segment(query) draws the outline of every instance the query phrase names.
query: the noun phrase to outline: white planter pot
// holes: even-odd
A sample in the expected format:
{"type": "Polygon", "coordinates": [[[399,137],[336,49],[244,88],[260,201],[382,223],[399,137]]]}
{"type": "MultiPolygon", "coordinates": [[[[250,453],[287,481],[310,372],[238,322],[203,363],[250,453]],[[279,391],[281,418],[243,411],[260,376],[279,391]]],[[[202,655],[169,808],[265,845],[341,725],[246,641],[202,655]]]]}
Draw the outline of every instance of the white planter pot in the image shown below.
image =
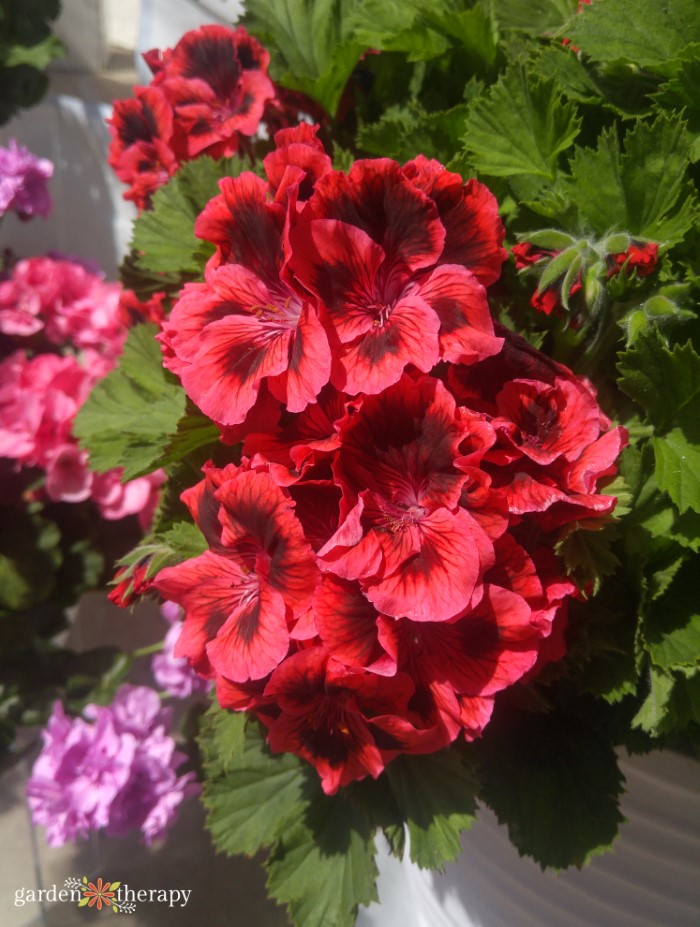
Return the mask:
{"type": "Polygon", "coordinates": [[[667,752],[621,760],[621,767],[628,783],[621,810],[629,822],[623,825],[613,852],[596,858],[581,871],[543,872],[532,860],[520,857],[491,812],[481,808],[476,825],[462,837],[463,853],[458,862],[448,865],[444,874],[421,870],[406,858],[400,863],[383,850],[379,858],[380,877],[378,883],[380,903],[361,909],[356,927],[697,927],[700,923],[700,765],[684,757],[667,752]]]}

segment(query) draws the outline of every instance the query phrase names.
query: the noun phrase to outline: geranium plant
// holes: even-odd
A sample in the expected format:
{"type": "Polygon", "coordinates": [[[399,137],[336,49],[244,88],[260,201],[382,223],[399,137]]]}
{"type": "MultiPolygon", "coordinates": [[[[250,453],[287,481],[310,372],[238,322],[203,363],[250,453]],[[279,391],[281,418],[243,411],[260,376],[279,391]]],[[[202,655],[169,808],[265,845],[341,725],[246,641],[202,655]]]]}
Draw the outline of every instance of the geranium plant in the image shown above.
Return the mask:
{"type": "MultiPolygon", "coordinates": [[[[169,476],[151,535],[122,561],[114,597],[126,603],[148,591],[182,607],[184,621],[174,652],[216,689],[201,735],[205,800],[214,841],[229,853],[268,851],[269,890],[299,925],[349,924],[375,893],[374,835],[381,829],[393,849],[430,868],[454,859],[480,800],[493,808],[519,850],[548,867],[579,865],[611,845],[621,821],[616,750],[698,749],[698,617],[692,600],[698,548],[700,355],[696,352],[698,111],[692,85],[700,26],[691,1],[625,0],[546,0],[534,10],[524,0],[296,3],[249,0],[245,24],[267,51],[242,32],[196,31],[171,51],[146,56],[157,65],[151,91],[138,91],[134,108],[152,106],[159,137],[195,126],[168,182],[144,198],[123,277],[152,322],[132,329],[118,368],[97,386],[77,417],[76,429],[96,469],[122,468],[133,479],[164,469],[169,476]],[[268,107],[256,106],[262,129],[239,120],[251,48],[268,107]],[[280,128],[273,116],[290,100],[313,120],[280,128]],[[237,52],[223,69],[222,45],[237,52]]],[[[127,151],[121,116],[114,116],[115,160],[127,151]]],[[[135,165],[151,177],[146,156],[135,165]]]]}

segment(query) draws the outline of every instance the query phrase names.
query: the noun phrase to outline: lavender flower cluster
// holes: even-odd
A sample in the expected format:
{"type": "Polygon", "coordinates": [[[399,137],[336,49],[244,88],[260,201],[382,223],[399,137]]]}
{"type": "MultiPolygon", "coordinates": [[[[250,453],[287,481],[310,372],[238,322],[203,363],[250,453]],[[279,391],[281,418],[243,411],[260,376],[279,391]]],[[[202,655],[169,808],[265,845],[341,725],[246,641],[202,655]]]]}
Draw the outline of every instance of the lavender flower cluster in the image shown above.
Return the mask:
{"type": "Polygon", "coordinates": [[[110,706],[88,705],[79,718],[68,718],[58,701],[43,735],[44,744],[28,783],[27,792],[33,823],[45,826],[48,845],[59,846],[103,827],[109,835],[122,836],[135,829],[139,829],[148,845],[163,835],[174,819],[177,808],[186,796],[199,792],[192,772],[177,777],[176,770],[186,757],[175,749],[174,739],[168,734],[171,711],[162,707],[158,694],[148,687],[122,685],[110,706]]]}
{"type": "Polygon", "coordinates": [[[9,210],[15,210],[21,219],[27,219],[36,215],[46,218],[51,211],[52,203],[46,182],[53,174],[53,163],[47,159],[36,157],[24,146],[17,143],[14,139],[10,139],[8,148],[0,147],[0,217],[9,210]]]}

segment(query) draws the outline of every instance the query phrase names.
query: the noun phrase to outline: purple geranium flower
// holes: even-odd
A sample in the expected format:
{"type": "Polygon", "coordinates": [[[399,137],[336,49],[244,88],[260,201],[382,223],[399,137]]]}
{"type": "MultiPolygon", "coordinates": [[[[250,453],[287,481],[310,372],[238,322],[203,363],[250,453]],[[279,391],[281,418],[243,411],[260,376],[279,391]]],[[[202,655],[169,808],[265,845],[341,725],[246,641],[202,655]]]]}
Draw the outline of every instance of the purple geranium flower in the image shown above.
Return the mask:
{"type": "Polygon", "coordinates": [[[163,835],[174,819],[177,808],[184,798],[199,791],[192,772],[177,777],[175,770],[187,757],[175,750],[174,740],[168,733],[171,712],[161,708],[157,693],[150,688],[125,685],[119,689],[111,706],[87,705],[83,718],[68,719],[58,701],[44,733],[44,746],[34,766],[26,789],[33,822],[47,828],[47,843],[56,847],[103,827],[111,834],[122,835],[139,828],[148,844],[163,835]]]}
{"type": "Polygon", "coordinates": [[[0,147],[0,216],[9,210],[15,210],[23,220],[38,214],[46,218],[51,211],[52,203],[47,184],[53,172],[53,163],[47,159],[36,157],[25,147],[11,139],[7,148],[0,147]]]}
{"type": "Polygon", "coordinates": [[[153,675],[158,686],[172,696],[178,698],[186,698],[197,692],[207,692],[211,686],[211,681],[200,677],[193,669],[186,658],[174,657],[174,650],[183,626],[182,609],[175,602],[165,602],[160,609],[161,614],[171,625],[166,635],[162,652],[153,657],[151,664],[153,675]]]}

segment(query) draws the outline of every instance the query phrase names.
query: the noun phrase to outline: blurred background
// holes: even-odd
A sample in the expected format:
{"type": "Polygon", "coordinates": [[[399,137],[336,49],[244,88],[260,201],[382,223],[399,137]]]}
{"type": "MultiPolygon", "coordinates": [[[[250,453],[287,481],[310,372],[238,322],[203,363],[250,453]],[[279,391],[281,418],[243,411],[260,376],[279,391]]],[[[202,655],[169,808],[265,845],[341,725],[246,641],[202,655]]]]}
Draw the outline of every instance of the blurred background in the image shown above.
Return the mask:
{"type": "MultiPolygon", "coordinates": [[[[128,246],[135,209],[122,199],[123,188],[106,163],[109,132],[105,122],[113,99],[131,97],[133,84],[149,81],[139,50],[173,46],[184,32],[205,22],[232,23],[240,14],[241,4],[233,0],[62,0],[62,14],[53,27],[68,53],[50,66],[50,89],[43,101],[0,128],[0,144],[14,137],[37,155],[51,159],[55,166],[49,188],[55,205],[51,217],[22,223],[12,212],[5,215],[0,232],[0,248],[11,247],[18,256],[38,255],[53,250],[96,261],[109,279],[117,279],[118,266],[128,246]]],[[[284,927],[288,921],[283,911],[267,900],[264,887],[265,876],[258,860],[230,859],[215,853],[204,827],[204,813],[197,798],[187,800],[165,843],[148,848],[138,838],[112,839],[102,837],[57,849],[46,846],[43,831],[31,826],[24,794],[25,784],[39,747],[38,732],[26,732],[16,752],[0,769],[0,926],[5,927],[71,927],[114,916],[109,912],[78,908],[72,903],[14,905],[16,890],[61,889],[67,877],[126,881],[131,888],[192,889],[186,908],[171,908],[163,904],[139,904],[127,922],[135,926],[202,924],[212,927],[284,927]]],[[[67,644],[80,651],[115,644],[130,650],[162,640],[165,626],[156,606],[147,603],[130,612],[116,607],[100,592],[85,595],[74,612],[67,644]]],[[[143,659],[131,682],[152,684],[147,659],[143,659]]]]}

